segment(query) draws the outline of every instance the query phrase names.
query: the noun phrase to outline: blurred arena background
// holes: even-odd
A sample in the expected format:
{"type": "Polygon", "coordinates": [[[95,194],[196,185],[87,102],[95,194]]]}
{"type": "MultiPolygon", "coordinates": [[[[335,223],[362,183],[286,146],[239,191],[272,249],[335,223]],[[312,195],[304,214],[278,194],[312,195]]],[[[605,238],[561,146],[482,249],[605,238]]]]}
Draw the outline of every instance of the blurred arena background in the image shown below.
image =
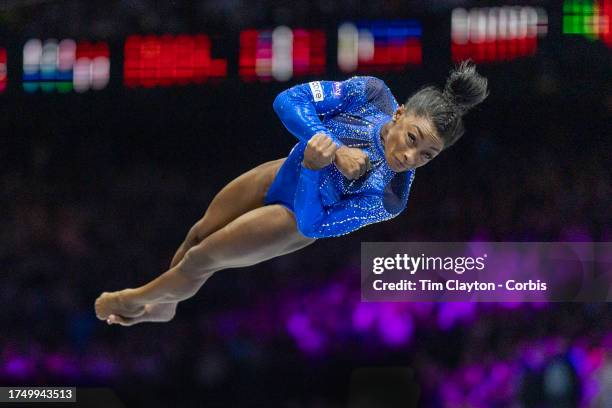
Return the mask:
{"type": "Polygon", "coordinates": [[[218,406],[344,407],[349,399],[351,374],[364,367],[410,367],[419,390],[419,406],[440,408],[513,407],[612,407],[612,308],[611,304],[359,303],[359,259],[360,241],[612,241],[611,84],[611,0],[521,1],[240,1],[73,1],[0,1],[0,384],[110,386],[129,407],[218,406]],[[165,271],[177,246],[218,190],[235,177],[262,162],[286,156],[295,141],[271,110],[275,95],[293,84],[322,79],[342,80],[354,75],[375,75],[386,81],[400,103],[424,84],[442,85],[453,63],[471,57],[489,80],[491,96],[466,118],[466,136],[430,165],[418,170],[407,210],[393,221],[367,227],[344,238],[322,240],[301,251],[253,267],[219,272],[195,297],[179,305],[177,317],[170,323],[111,328],[95,319],[92,302],[100,292],[138,285],[165,271]]]}

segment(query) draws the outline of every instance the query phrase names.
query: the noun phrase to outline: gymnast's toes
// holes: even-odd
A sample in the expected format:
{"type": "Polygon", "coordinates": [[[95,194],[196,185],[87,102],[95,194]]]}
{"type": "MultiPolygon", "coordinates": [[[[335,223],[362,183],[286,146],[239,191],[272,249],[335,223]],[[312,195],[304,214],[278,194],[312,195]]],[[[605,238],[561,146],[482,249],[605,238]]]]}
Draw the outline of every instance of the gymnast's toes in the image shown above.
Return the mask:
{"type": "Polygon", "coordinates": [[[106,320],[112,313],[126,317],[136,317],[142,315],[144,312],[144,306],[136,305],[132,305],[127,302],[124,297],[122,291],[116,292],[104,292],[95,300],[95,310],[97,318],[101,320],[106,320]]]}

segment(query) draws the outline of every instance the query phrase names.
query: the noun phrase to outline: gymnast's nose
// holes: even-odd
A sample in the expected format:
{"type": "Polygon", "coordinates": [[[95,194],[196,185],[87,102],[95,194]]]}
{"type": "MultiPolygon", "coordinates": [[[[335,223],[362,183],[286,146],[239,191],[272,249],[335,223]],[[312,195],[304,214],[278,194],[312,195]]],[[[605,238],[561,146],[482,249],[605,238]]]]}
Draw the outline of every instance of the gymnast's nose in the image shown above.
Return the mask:
{"type": "Polygon", "coordinates": [[[415,164],[415,161],[414,152],[405,152],[402,156],[402,166],[405,168],[413,168],[415,164]]]}

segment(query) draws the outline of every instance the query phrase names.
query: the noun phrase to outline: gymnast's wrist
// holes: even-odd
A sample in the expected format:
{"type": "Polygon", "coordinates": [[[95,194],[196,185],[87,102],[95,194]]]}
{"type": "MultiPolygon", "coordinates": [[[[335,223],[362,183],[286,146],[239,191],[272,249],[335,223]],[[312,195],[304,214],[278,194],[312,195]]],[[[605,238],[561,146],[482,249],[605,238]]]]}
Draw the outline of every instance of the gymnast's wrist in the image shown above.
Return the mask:
{"type": "Polygon", "coordinates": [[[308,161],[303,160],[302,163],[301,162],[303,168],[308,170],[315,171],[321,170],[321,168],[316,167],[316,165],[312,163],[306,162],[308,161]]]}

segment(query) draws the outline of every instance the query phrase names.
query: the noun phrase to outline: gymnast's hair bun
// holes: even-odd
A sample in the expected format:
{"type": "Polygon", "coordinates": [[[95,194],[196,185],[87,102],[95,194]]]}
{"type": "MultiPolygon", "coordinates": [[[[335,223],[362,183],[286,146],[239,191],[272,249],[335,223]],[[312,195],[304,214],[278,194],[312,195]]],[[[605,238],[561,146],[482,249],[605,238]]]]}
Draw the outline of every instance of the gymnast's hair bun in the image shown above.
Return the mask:
{"type": "Polygon", "coordinates": [[[444,88],[443,95],[447,100],[451,101],[462,115],[475,106],[482,102],[488,96],[487,83],[487,79],[477,73],[475,64],[470,59],[462,62],[453,70],[452,70],[444,88]]]}

